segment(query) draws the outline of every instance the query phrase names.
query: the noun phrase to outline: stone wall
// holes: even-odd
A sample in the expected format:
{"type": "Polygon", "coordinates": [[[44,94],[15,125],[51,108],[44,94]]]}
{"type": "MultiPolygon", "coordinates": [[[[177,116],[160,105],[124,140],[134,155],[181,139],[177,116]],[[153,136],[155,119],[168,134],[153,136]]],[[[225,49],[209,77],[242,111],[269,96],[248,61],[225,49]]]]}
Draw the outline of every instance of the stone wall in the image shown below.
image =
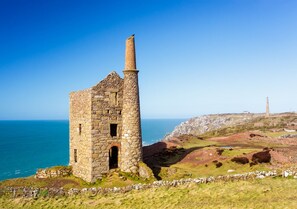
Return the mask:
{"type": "Polygon", "coordinates": [[[181,185],[196,184],[204,184],[214,182],[224,182],[246,180],[256,179],[260,179],[272,177],[292,178],[297,179],[297,172],[294,170],[285,170],[280,173],[273,171],[256,171],[240,174],[227,175],[214,177],[210,176],[211,177],[191,178],[168,181],[159,180],[152,183],[144,184],[139,183],[139,184],[130,185],[123,187],[104,188],[98,187],[78,189],[76,188],[67,189],[61,188],[44,188],[22,187],[7,187],[0,190],[0,196],[9,196],[13,198],[23,197],[28,198],[51,197],[56,197],[71,196],[81,194],[85,194],[89,196],[93,196],[98,194],[115,193],[125,193],[134,190],[143,190],[152,188],[167,187],[176,187],[181,185]]]}
{"type": "Polygon", "coordinates": [[[92,129],[91,129],[93,145],[92,160],[92,178],[93,180],[101,178],[102,174],[109,172],[109,151],[112,146],[117,146],[119,150],[118,156],[119,156],[118,160],[121,160],[120,156],[121,150],[120,142],[121,142],[122,123],[123,85],[123,80],[116,72],[112,72],[103,80],[98,84],[92,88],[92,129]],[[116,136],[111,136],[110,124],[117,124],[117,132],[116,136]]]}
{"type": "Polygon", "coordinates": [[[91,89],[84,90],[70,93],[70,115],[69,113],[70,121],[70,159],[69,164],[72,166],[74,175],[83,179],[88,182],[92,180],[92,159],[91,161],[93,142],[92,144],[91,131],[92,126],[91,119],[91,89]],[[76,150],[77,162],[75,162],[75,155],[74,150],[76,150]]]}

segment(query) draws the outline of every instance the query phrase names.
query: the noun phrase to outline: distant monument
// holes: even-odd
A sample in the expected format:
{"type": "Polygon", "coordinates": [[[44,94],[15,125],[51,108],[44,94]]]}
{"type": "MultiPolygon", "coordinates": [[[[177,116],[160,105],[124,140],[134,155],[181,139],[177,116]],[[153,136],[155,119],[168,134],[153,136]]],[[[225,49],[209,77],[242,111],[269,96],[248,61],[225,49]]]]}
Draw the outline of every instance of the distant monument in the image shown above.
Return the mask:
{"type": "Polygon", "coordinates": [[[269,117],[270,116],[269,105],[269,99],[270,98],[266,97],[266,115],[264,116],[269,117]]]}
{"type": "Polygon", "coordinates": [[[138,173],[138,164],[142,159],[142,143],[141,130],[140,109],[138,79],[138,71],[136,68],[136,60],[134,34],[126,40],[126,48],[125,67],[123,71],[124,75],[124,80],[115,72],[111,72],[106,78],[93,87],[83,90],[70,93],[70,165],[72,166],[74,175],[83,179],[88,182],[94,182],[112,169],[119,168],[122,172],[138,173]]]}

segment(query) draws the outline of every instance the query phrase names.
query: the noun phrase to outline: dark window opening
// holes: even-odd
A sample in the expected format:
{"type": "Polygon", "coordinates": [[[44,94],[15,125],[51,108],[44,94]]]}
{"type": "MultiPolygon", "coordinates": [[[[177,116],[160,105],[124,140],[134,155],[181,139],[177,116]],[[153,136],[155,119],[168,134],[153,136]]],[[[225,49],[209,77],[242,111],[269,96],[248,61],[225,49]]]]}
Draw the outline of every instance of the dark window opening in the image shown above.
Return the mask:
{"type": "Polygon", "coordinates": [[[121,115],[121,111],[119,111],[119,115],[121,115]]]}
{"type": "Polygon", "coordinates": [[[110,135],[113,137],[117,136],[117,124],[110,124],[110,135]]]}
{"type": "Polygon", "coordinates": [[[82,129],[82,124],[79,124],[79,135],[81,135],[82,129]]]}
{"type": "Polygon", "coordinates": [[[119,168],[118,167],[118,147],[116,146],[114,146],[110,148],[109,153],[109,169],[119,168]]]}
{"type": "Polygon", "coordinates": [[[77,149],[74,149],[74,161],[76,164],[77,160],[77,149]]]}

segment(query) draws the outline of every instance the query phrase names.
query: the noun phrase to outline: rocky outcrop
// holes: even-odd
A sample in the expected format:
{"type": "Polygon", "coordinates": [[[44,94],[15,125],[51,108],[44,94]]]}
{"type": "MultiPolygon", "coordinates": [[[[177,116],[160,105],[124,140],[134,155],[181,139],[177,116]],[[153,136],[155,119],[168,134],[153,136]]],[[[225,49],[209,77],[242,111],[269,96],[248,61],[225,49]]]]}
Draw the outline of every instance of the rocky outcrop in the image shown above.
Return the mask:
{"type": "Polygon", "coordinates": [[[225,127],[243,124],[255,118],[261,116],[257,114],[220,114],[218,115],[205,115],[193,118],[190,119],[186,121],[175,127],[175,128],[172,133],[171,133],[164,138],[164,140],[168,140],[172,138],[173,137],[177,137],[185,134],[190,135],[188,134],[198,135],[211,131],[217,130],[225,127]]]}

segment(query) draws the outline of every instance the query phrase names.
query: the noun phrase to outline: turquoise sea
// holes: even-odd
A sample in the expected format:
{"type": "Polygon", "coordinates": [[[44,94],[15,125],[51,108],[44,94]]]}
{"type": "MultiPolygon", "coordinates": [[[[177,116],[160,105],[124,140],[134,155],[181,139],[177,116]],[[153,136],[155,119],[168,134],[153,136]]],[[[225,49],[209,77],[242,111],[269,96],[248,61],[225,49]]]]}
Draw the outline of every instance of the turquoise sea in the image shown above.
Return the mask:
{"type": "MultiPolygon", "coordinates": [[[[67,165],[69,156],[69,124],[68,120],[49,120],[47,121],[0,121],[0,180],[11,178],[22,177],[33,175],[38,168],[44,168],[56,165],[67,165]]],[[[181,123],[185,119],[142,119],[142,125],[143,145],[149,145],[162,139],[166,134],[171,132],[174,128],[176,126],[181,123]]]]}

